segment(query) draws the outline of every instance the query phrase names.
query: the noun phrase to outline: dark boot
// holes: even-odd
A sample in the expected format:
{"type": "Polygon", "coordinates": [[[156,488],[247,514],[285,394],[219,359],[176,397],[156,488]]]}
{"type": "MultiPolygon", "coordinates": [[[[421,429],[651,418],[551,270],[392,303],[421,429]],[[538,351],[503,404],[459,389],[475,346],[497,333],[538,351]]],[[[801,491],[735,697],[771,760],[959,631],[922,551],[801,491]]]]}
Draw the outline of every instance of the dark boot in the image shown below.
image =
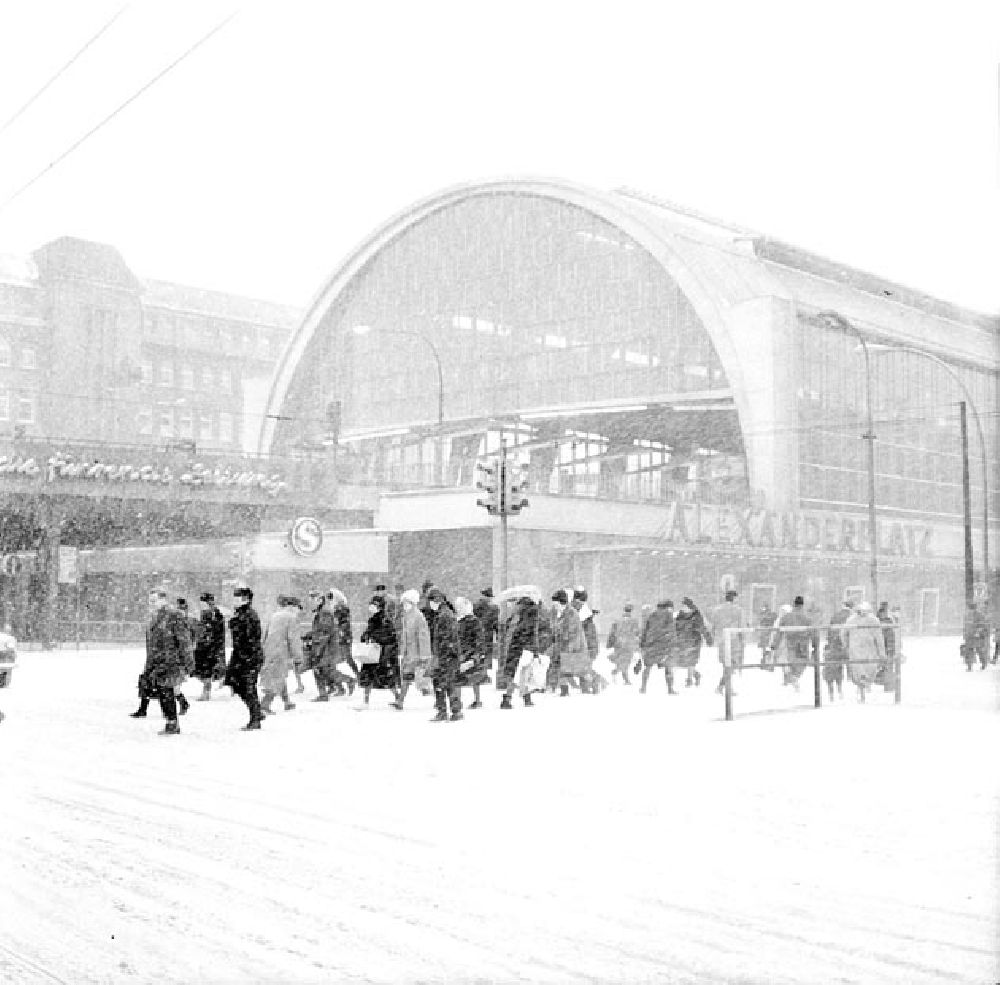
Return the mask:
{"type": "Polygon", "coordinates": [[[182,715],[186,714],[190,707],[189,702],[185,695],[181,692],[176,692],[176,697],[179,714],[182,715]]]}
{"type": "Polygon", "coordinates": [[[164,727],[158,734],[163,735],[173,735],[180,734],[179,724],[176,719],[167,721],[164,727]]]}
{"type": "Polygon", "coordinates": [[[565,683],[560,683],[560,696],[569,696],[569,685],[565,683]]]}
{"type": "Polygon", "coordinates": [[[448,721],[448,713],[444,710],[438,710],[435,715],[431,720],[433,722],[443,722],[448,721]]]}
{"type": "Polygon", "coordinates": [[[261,720],[251,720],[249,723],[240,729],[244,731],[261,730],[261,720]]]}
{"type": "Polygon", "coordinates": [[[510,710],[512,709],[511,696],[508,694],[503,694],[500,709],[510,710]]]}
{"type": "Polygon", "coordinates": [[[533,707],[533,704],[530,693],[523,694],[523,702],[526,707],[533,707]]]}
{"type": "Polygon", "coordinates": [[[137,718],[147,717],[148,699],[142,699],[139,708],[131,714],[130,712],[130,717],[137,718]]]}

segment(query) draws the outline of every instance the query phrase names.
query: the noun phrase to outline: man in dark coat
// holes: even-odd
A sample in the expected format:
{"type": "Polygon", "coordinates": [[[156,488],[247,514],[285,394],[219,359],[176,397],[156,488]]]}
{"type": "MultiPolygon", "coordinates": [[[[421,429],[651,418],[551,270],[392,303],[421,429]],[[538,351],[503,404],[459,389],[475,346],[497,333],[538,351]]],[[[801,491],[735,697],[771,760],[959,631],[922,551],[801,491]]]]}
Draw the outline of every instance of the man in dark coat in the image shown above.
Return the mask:
{"type": "Polygon", "coordinates": [[[229,621],[232,649],[225,682],[247,706],[251,718],[243,730],[260,730],[262,718],[257,687],[258,676],[263,662],[262,634],[259,616],[252,607],[253,591],[247,587],[239,587],[234,590],[234,612],[229,621]]]}
{"type": "Polygon", "coordinates": [[[655,667],[664,667],[669,694],[675,694],[672,664],[676,639],[674,621],[673,604],[671,600],[661,600],[647,618],[642,630],[639,646],[643,656],[643,666],[640,693],[646,693],[650,672],[655,667]]]}
{"type": "Polygon", "coordinates": [[[336,669],[339,653],[338,641],[339,629],[334,609],[334,602],[321,592],[313,591],[310,595],[314,610],[310,635],[311,645],[308,665],[313,671],[318,694],[314,701],[321,702],[329,701],[330,693],[343,694],[344,690],[341,684],[342,675],[336,669]]]}
{"type": "Polygon", "coordinates": [[[480,592],[480,598],[473,604],[473,614],[479,622],[483,630],[488,666],[496,655],[499,625],[499,608],[494,601],[492,588],[486,587],[480,592]]]}
{"type": "Polygon", "coordinates": [[[167,735],[179,734],[175,689],[183,680],[192,657],[189,629],[182,615],[167,604],[167,593],[160,588],[149,593],[151,617],[146,633],[146,661],[143,672],[139,679],[140,707],[131,717],[146,717],[149,701],[153,696],[158,699],[166,724],[160,734],[167,735]]]}
{"type": "Polygon", "coordinates": [[[461,649],[456,615],[442,590],[432,587],[427,594],[427,605],[435,613],[431,633],[431,644],[433,668],[432,678],[434,690],[436,713],[432,721],[437,722],[449,720],[448,711],[450,706],[450,721],[458,721],[463,719],[461,691],[457,681],[461,659],[461,649]]]}
{"type": "Polygon", "coordinates": [[[205,591],[200,596],[201,613],[194,654],[195,660],[195,676],[203,682],[203,692],[198,700],[205,701],[210,700],[212,682],[224,678],[226,663],[225,654],[225,619],[215,603],[214,595],[205,591]]]}

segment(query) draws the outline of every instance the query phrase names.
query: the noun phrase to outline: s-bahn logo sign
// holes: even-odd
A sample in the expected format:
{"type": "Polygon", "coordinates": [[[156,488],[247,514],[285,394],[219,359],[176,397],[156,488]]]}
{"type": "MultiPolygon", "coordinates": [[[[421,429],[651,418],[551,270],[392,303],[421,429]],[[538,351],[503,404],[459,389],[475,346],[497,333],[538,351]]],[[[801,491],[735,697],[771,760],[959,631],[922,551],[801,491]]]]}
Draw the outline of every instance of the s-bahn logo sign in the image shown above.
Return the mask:
{"type": "Polygon", "coordinates": [[[299,556],[310,557],[316,554],[321,548],[323,541],[323,533],[319,521],[311,517],[301,517],[294,522],[289,533],[289,543],[293,551],[299,556]]]}

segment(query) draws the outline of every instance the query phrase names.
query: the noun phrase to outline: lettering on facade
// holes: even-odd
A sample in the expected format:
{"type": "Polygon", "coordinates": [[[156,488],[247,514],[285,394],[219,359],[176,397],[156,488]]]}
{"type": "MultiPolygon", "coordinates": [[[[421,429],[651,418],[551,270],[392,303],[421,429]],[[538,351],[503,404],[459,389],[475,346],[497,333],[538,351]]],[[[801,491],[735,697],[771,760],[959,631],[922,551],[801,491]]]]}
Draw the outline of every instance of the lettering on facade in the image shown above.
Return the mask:
{"type": "MultiPolygon", "coordinates": [[[[822,552],[867,553],[871,550],[871,533],[869,522],[841,514],[824,512],[808,513],[766,511],[673,503],[668,508],[666,540],[681,544],[701,544],[758,549],[786,549],[822,552]]],[[[910,557],[932,557],[933,528],[927,525],[884,520],[878,524],[880,553],[891,556],[910,557]]]]}
{"type": "MultiPolygon", "coordinates": [[[[76,462],[72,455],[56,452],[48,458],[45,464],[45,480],[55,483],[64,480],[81,480],[169,485],[202,486],[221,488],[233,487],[258,489],[272,496],[277,495],[287,487],[280,475],[248,470],[235,470],[228,467],[209,468],[199,463],[191,463],[177,473],[168,465],[92,462],[76,462]]],[[[4,459],[0,458],[0,471],[4,459]]]]}

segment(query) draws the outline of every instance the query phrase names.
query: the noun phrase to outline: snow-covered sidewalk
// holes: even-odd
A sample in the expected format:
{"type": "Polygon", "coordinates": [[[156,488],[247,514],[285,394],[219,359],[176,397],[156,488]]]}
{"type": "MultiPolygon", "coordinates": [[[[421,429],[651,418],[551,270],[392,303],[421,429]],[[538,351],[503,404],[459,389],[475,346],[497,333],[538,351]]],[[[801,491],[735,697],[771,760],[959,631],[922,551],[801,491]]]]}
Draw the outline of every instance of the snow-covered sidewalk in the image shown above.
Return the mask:
{"type": "Polygon", "coordinates": [[[714,654],[702,658],[703,684],[671,697],[658,677],[646,696],[622,685],[594,696],[538,697],[535,708],[501,712],[496,690],[484,688],[484,706],[461,722],[431,725],[431,700],[412,695],[403,714],[387,708],[388,695],[375,693],[371,709],[358,713],[359,697],[315,705],[311,681],[294,712],[276,712],[258,733],[242,733],[245,708],[226,691],[192,707],[177,738],[159,737],[160,711],[132,720],[140,651],[66,651],[23,654],[0,706],[8,714],[0,732],[0,981],[16,983],[544,982],[977,983],[997,981],[997,667],[966,674],[953,639],[908,640],[901,707],[880,690],[863,706],[846,684],[845,701],[814,711],[810,671],[798,695],[764,672],[745,672],[735,704],[736,721],[725,723],[714,654]]]}

